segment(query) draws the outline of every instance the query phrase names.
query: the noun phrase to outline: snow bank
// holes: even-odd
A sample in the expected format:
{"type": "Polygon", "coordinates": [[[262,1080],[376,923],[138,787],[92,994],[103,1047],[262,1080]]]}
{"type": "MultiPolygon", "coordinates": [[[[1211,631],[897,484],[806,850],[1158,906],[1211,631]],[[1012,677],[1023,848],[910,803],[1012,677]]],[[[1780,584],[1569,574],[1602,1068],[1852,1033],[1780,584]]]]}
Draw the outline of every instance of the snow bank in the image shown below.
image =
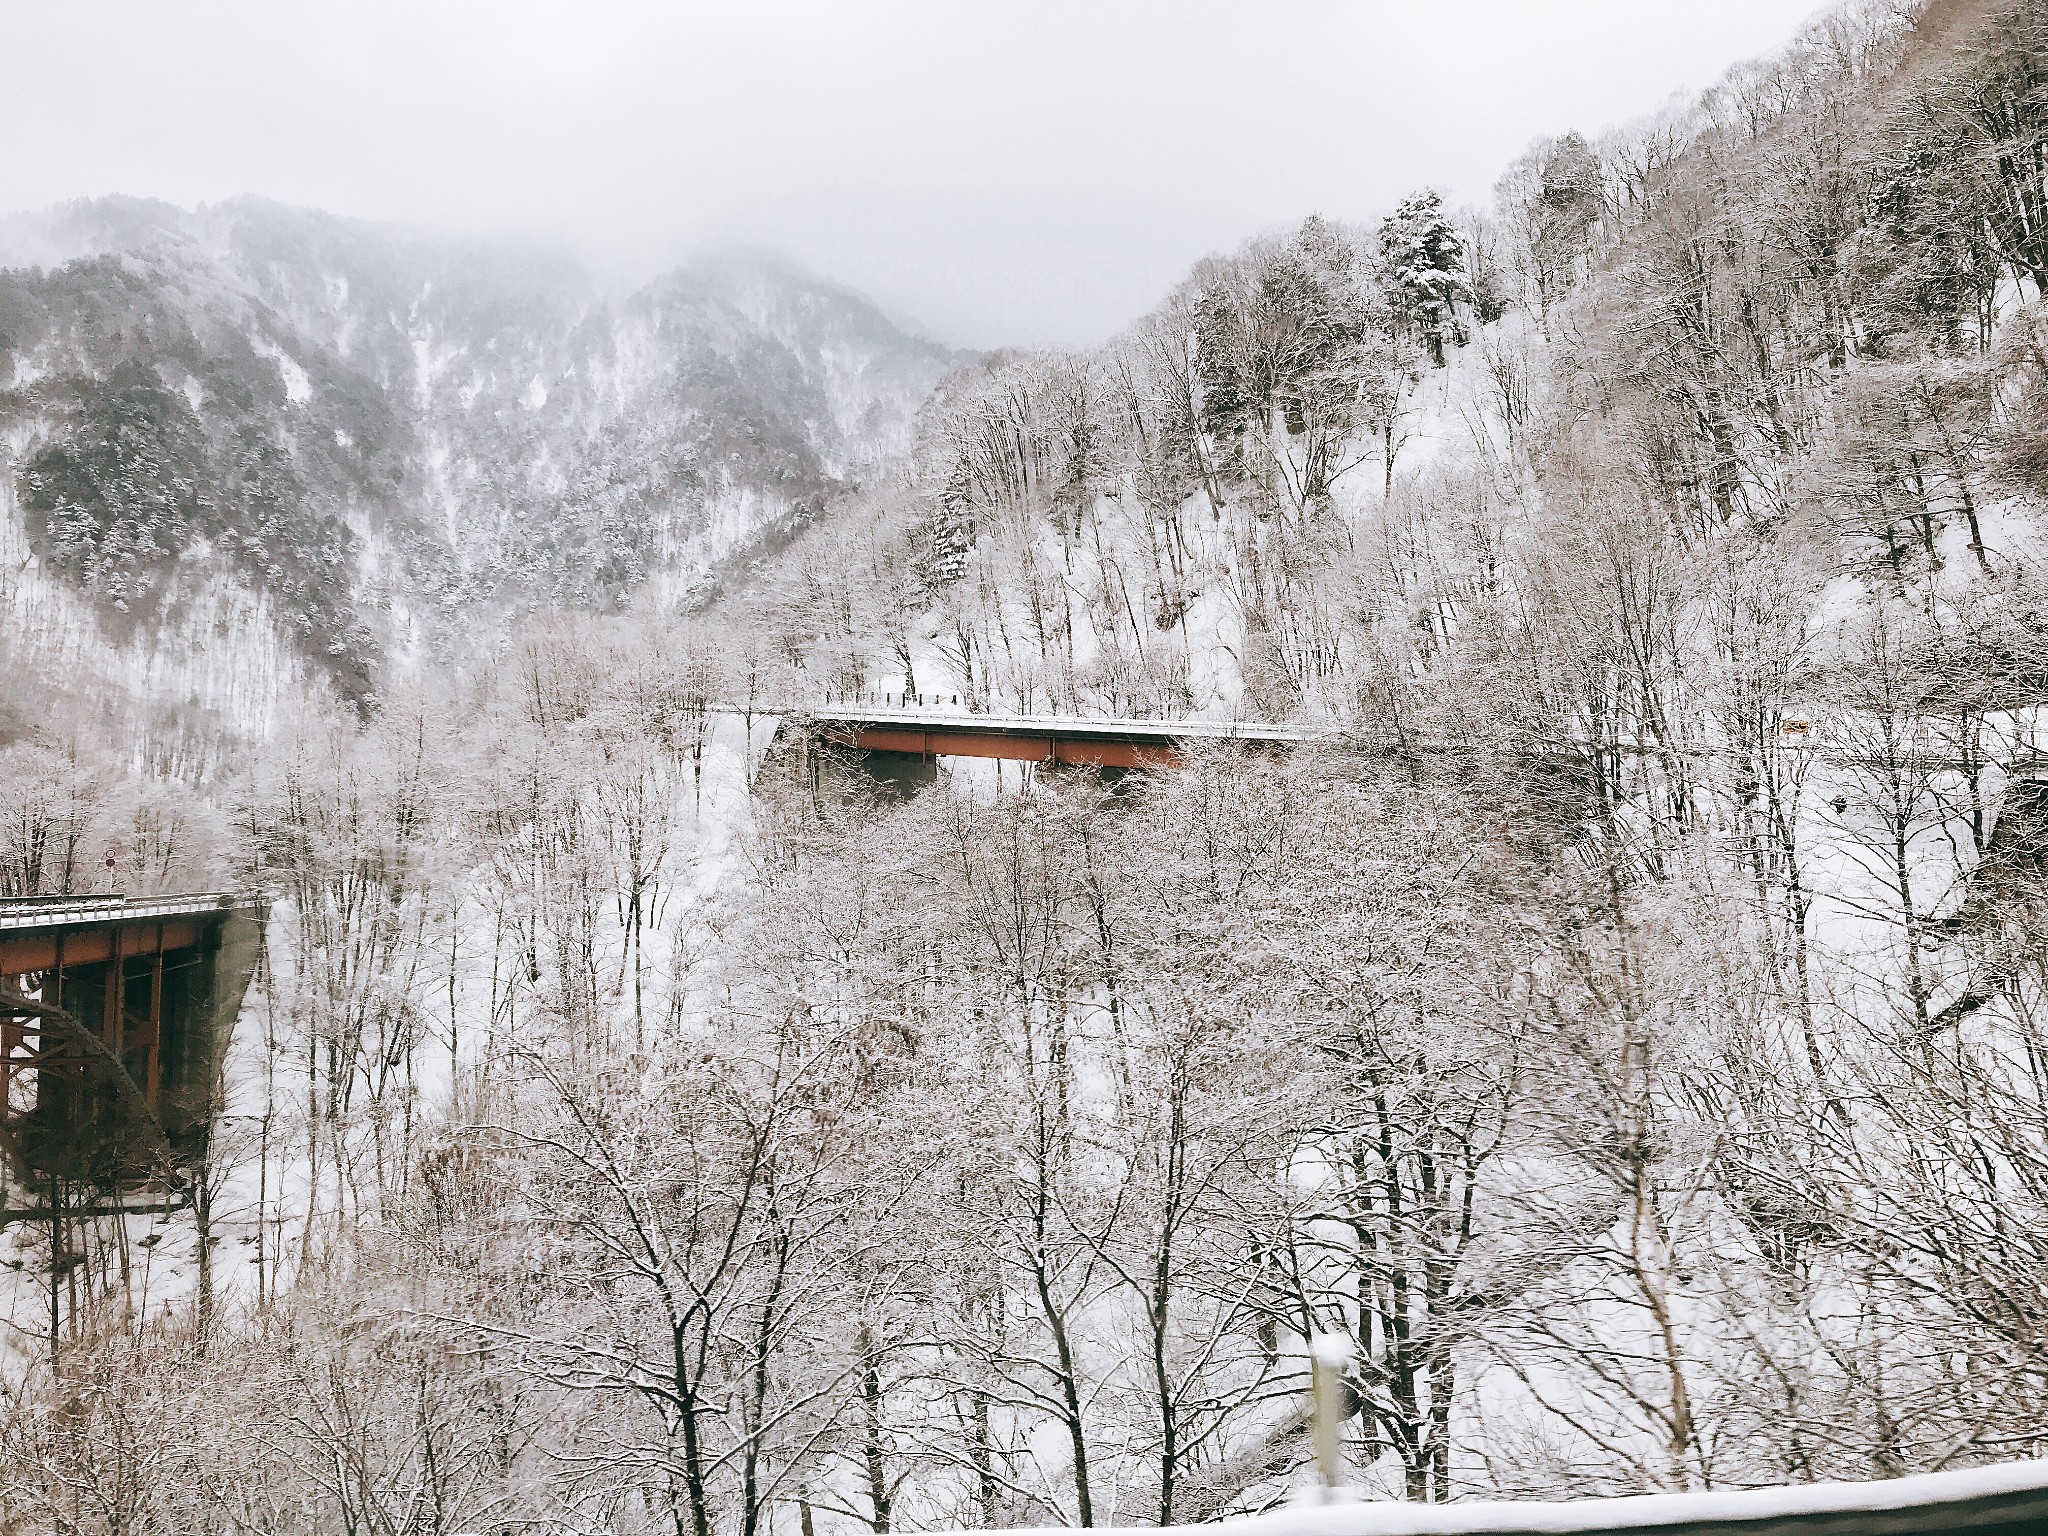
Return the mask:
{"type": "MultiPolygon", "coordinates": [[[[1721,1528],[1796,1521],[1800,1530],[1912,1532],[2048,1530],[2048,1461],[2036,1460],[1871,1482],[1825,1483],[1750,1490],[1634,1496],[1557,1502],[1474,1502],[1432,1505],[1395,1502],[1301,1503],[1267,1514],[1222,1522],[1205,1529],[1230,1536],[1478,1536],[1482,1533],[1616,1532],[1681,1528],[1693,1536],[1721,1528]],[[1853,1517],[1881,1513],[1890,1517],[1878,1523],[1853,1517]]],[[[1121,1533],[1159,1528],[1119,1527],[1121,1533]]]]}

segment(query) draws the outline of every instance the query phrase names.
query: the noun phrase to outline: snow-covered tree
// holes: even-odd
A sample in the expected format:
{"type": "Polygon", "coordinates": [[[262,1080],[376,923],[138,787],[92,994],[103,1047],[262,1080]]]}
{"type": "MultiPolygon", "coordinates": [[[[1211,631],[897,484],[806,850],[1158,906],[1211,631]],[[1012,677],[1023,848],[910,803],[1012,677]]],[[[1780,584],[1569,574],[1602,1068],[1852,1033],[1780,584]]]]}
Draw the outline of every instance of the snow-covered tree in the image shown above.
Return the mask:
{"type": "Polygon", "coordinates": [[[1402,321],[1422,338],[1435,365],[1443,366],[1447,347],[1464,343],[1466,332],[1458,310],[1472,298],[1467,275],[1464,237],[1450,222],[1437,193],[1426,190],[1409,195],[1381,223],[1378,234],[1379,256],[1384,279],[1402,321]]]}

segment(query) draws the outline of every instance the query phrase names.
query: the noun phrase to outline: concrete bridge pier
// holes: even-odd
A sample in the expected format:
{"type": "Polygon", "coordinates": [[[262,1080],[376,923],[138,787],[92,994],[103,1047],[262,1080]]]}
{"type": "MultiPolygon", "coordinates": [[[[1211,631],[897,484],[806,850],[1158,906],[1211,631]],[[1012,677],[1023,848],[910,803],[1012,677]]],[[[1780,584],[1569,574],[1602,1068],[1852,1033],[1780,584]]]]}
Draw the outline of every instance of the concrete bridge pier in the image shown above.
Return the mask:
{"type": "Polygon", "coordinates": [[[910,752],[882,750],[844,754],[862,775],[884,794],[895,799],[907,800],[920,790],[937,783],[938,763],[936,758],[910,752]]]}

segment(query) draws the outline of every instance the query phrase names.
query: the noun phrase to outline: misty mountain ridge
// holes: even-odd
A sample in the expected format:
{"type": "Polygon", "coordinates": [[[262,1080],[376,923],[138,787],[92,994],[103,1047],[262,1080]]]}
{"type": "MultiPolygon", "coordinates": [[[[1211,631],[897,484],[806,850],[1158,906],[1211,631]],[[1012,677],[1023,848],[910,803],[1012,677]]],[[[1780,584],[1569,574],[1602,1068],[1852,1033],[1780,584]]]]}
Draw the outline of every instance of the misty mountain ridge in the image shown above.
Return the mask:
{"type": "Polygon", "coordinates": [[[331,677],[345,696],[364,697],[387,671],[492,639],[513,616],[539,607],[613,611],[640,601],[686,607],[730,563],[785,536],[908,441],[914,413],[957,354],[909,332],[859,295],[756,253],[709,253],[620,296],[576,260],[539,246],[433,238],[250,198],[187,211],[151,201],[106,197],[0,221],[0,444],[10,587],[36,580],[84,601],[113,642],[171,635],[202,611],[217,634],[224,591],[255,600],[302,666],[331,677]]]}

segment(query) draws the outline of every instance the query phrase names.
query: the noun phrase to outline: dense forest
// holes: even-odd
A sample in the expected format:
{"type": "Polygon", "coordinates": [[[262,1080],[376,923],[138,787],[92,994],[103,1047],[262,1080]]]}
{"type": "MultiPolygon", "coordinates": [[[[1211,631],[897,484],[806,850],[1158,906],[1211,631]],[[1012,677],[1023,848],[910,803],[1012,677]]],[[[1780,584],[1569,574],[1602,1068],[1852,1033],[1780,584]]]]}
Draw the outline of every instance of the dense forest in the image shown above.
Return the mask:
{"type": "MultiPolygon", "coordinates": [[[[677,1536],[1193,1522],[1274,1505],[1305,1477],[1307,1340],[1346,1337],[1344,1461],[1371,1496],[1428,1501],[1867,1479],[2048,1453],[2048,369],[2048,6],[2037,0],[1845,5],[1695,100],[1620,130],[1535,144],[1477,210],[1420,191],[1366,228],[1314,217],[1201,263],[1148,315],[1095,351],[996,353],[956,368],[921,409],[911,445],[726,584],[712,609],[537,615],[494,655],[380,680],[368,705],[316,696],[262,740],[192,741],[170,708],[139,733],[87,698],[0,684],[0,890],[86,889],[111,842],[123,889],[260,888],[277,901],[204,1158],[173,1171],[179,1212],[7,1227],[14,1328],[0,1409],[0,1525],[29,1532],[674,1532],[677,1536]],[[1144,776],[956,774],[907,799],[805,771],[781,715],[827,694],[940,692],[974,710],[1264,718],[1318,724],[1320,740],[1278,760],[1221,747],[1144,776]]],[[[17,471],[77,568],[148,582],[151,562],[86,514],[99,438],[17,471]]],[[[106,418],[185,430],[149,381],[113,373],[106,418]]]]}

